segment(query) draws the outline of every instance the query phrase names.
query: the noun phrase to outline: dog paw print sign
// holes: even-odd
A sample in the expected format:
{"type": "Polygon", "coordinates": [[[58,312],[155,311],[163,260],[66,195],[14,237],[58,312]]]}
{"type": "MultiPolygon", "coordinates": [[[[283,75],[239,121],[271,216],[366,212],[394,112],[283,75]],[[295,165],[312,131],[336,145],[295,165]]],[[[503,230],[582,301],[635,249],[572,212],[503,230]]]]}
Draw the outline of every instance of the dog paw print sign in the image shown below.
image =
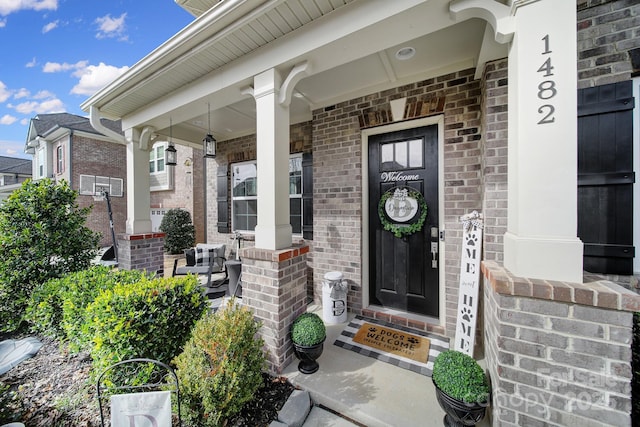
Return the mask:
{"type": "Polygon", "coordinates": [[[475,340],[478,301],[479,279],[483,224],[482,215],[475,211],[462,217],[463,231],[459,293],[456,329],[454,349],[473,357],[473,351],[475,340]]]}

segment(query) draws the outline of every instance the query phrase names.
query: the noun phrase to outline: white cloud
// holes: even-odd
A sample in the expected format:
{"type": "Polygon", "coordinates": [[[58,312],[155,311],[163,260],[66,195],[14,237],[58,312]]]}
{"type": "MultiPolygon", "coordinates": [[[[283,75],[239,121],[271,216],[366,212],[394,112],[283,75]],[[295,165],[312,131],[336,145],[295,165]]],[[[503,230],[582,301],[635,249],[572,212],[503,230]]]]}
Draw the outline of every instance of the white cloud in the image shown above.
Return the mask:
{"type": "Polygon", "coordinates": [[[7,21],[6,19],[0,19],[0,28],[2,28],[6,27],[7,21]]]}
{"type": "Polygon", "coordinates": [[[112,18],[110,13],[103,17],[96,18],[95,22],[98,26],[98,31],[95,37],[99,39],[108,38],[117,38],[120,40],[127,40],[128,37],[125,32],[126,31],[125,20],[127,13],[124,13],[116,18],[112,18]]]}
{"type": "Polygon", "coordinates": [[[47,24],[43,27],[42,32],[44,34],[49,32],[58,27],[59,23],[59,20],[57,20],[47,24]]]}
{"type": "Polygon", "coordinates": [[[120,68],[113,66],[107,65],[101,62],[100,64],[96,66],[92,65],[85,68],[86,69],[76,71],[74,74],[75,77],[79,77],[79,83],[72,88],[71,93],[81,95],[92,95],[96,92],[110,83],[129,69],[128,65],[120,68]]]}
{"type": "Polygon", "coordinates": [[[58,5],[58,0],[0,0],[0,15],[4,16],[23,10],[33,10],[37,11],[46,10],[56,10],[58,5]]]}
{"type": "Polygon", "coordinates": [[[25,88],[20,88],[13,96],[13,98],[16,99],[26,98],[30,96],[30,91],[25,88]]]}
{"type": "Polygon", "coordinates": [[[51,92],[46,90],[42,90],[38,92],[33,96],[33,99],[40,99],[55,98],[55,94],[54,94],[51,92]]]}
{"type": "Polygon", "coordinates": [[[78,62],[74,64],[64,63],[48,62],[43,66],[43,72],[48,73],[62,72],[75,70],[79,70],[83,69],[88,66],[88,61],[84,60],[78,62]]]}
{"type": "Polygon", "coordinates": [[[56,98],[52,98],[40,102],[34,101],[29,101],[21,103],[17,105],[9,105],[9,107],[15,109],[18,113],[26,115],[42,113],[55,113],[64,112],[65,108],[63,103],[60,99],[56,98]]]}
{"type": "Polygon", "coordinates": [[[31,61],[26,64],[25,65],[26,68],[32,68],[36,66],[37,64],[36,58],[34,57],[31,61]]]}
{"type": "Polygon", "coordinates": [[[0,102],[5,102],[11,95],[11,91],[8,90],[5,84],[1,81],[0,82],[0,102]]]}
{"type": "Polygon", "coordinates": [[[18,141],[0,140],[0,155],[5,155],[15,157],[17,158],[32,159],[31,155],[24,153],[24,142],[18,141]]]}
{"type": "Polygon", "coordinates": [[[0,124],[3,125],[10,125],[14,123],[18,120],[15,116],[12,116],[8,114],[6,114],[0,118],[0,124]]]}

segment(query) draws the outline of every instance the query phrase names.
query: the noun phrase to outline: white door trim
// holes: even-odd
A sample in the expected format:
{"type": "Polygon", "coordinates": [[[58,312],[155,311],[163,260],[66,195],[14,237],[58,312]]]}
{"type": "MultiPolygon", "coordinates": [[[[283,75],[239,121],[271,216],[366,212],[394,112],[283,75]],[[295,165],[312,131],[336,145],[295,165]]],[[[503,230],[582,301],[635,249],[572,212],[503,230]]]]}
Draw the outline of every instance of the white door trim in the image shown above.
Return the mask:
{"type": "MultiPolygon", "coordinates": [[[[361,248],[362,256],[362,306],[367,309],[370,305],[369,296],[369,267],[370,263],[369,248],[369,176],[368,171],[369,137],[376,135],[433,125],[438,125],[438,183],[439,199],[438,203],[439,217],[439,222],[438,226],[441,232],[444,230],[444,115],[440,114],[435,116],[399,122],[372,128],[368,128],[361,131],[362,153],[362,205],[361,209],[362,215],[362,244],[361,248]]],[[[410,313],[406,313],[411,317],[445,326],[445,311],[446,307],[445,294],[445,241],[439,240],[439,319],[410,313]]]]}

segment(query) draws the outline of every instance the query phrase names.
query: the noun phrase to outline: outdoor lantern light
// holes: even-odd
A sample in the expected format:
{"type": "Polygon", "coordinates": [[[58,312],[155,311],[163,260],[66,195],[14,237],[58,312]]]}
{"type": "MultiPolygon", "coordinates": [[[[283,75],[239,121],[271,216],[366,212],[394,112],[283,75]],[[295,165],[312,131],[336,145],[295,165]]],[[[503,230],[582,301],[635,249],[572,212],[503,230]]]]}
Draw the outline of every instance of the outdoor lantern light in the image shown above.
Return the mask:
{"type": "Polygon", "coordinates": [[[216,140],[209,132],[203,140],[203,143],[204,157],[209,158],[215,158],[216,156],[216,140]]]}
{"type": "Polygon", "coordinates": [[[173,144],[169,143],[168,147],[165,150],[165,164],[168,166],[176,166],[177,164],[177,151],[173,144]]]}
{"type": "Polygon", "coordinates": [[[172,142],[172,123],[170,118],[170,134],[168,147],[165,150],[165,164],[168,166],[176,166],[177,164],[177,152],[172,142]]]}
{"type": "Polygon", "coordinates": [[[203,149],[205,158],[216,158],[216,142],[215,138],[211,135],[210,114],[210,103],[208,103],[208,133],[203,140],[203,149]]]}

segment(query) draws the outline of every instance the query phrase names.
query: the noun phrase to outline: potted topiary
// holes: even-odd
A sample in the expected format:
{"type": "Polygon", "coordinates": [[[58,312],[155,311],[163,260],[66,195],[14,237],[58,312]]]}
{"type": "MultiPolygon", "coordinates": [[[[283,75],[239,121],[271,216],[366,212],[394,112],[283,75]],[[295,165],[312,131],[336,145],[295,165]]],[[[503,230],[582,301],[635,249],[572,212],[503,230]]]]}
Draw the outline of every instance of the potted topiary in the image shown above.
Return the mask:
{"type": "Polygon", "coordinates": [[[326,328],[322,320],[317,314],[306,312],[297,317],[294,321],[291,328],[291,335],[294,347],[294,352],[300,361],[297,369],[304,374],[312,374],[318,370],[319,366],[316,360],[323,353],[323,346],[326,336],[326,328]]]}
{"type": "Polygon", "coordinates": [[[490,386],[483,370],[473,358],[461,352],[453,350],[447,350],[439,354],[434,362],[432,377],[433,382],[436,388],[436,397],[441,407],[446,413],[444,420],[444,426],[473,426],[484,418],[487,407],[490,401],[490,386]]]}

